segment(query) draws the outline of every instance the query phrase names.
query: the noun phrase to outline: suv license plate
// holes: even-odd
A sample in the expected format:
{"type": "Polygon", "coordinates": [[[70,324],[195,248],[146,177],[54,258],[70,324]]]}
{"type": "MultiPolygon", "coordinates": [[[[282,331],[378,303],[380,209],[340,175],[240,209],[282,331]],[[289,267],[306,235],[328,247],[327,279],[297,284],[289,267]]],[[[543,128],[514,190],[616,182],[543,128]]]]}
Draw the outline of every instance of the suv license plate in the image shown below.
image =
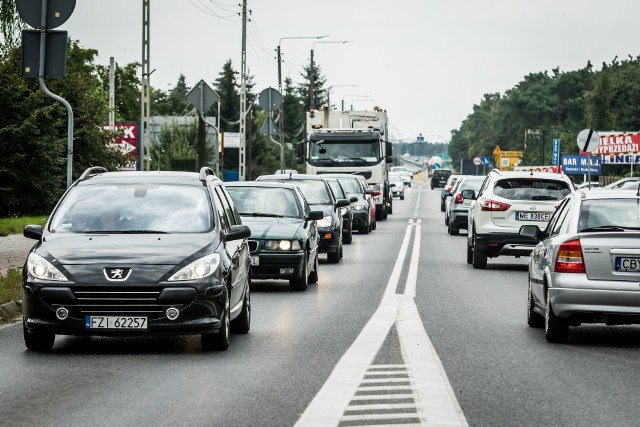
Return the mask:
{"type": "Polygon", "coordinates": [[[257,256],[251,256],[251,265],[254,266],[259,266],[259,257],[257,256]]]}
{"type": "Polygon", "coordinates": [[[640,272],[640,258],[616,257],[615,262],[615,270],[621,272],[640,272]]]}
{"type": "Polygon", "coordinates": [[[548,222],[551,216],[551,213],[545,212],[524,212],[516,211],[515,216],[517,221],[543,221],[548,222]]]}
{"type": "Polygon", "coordinates": [[[147,317],[117,316],[85,316],[85,329],[89,330],[96,329],[147,329],[147,317]]]}

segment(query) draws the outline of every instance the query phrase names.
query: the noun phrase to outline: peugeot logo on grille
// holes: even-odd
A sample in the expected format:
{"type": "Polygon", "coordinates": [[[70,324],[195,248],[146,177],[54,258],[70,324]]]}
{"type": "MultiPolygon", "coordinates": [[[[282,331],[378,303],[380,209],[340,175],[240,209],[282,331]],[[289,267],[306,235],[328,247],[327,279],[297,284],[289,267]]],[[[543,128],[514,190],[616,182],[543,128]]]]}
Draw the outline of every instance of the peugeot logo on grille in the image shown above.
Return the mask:
{"type": "Polygon", "coordinates": [[[105,267],[103,270],[105,277],[108,281],[114,281],[119,282],[126,281],[131,273],[133,268],[125,267],[105,267]]]}

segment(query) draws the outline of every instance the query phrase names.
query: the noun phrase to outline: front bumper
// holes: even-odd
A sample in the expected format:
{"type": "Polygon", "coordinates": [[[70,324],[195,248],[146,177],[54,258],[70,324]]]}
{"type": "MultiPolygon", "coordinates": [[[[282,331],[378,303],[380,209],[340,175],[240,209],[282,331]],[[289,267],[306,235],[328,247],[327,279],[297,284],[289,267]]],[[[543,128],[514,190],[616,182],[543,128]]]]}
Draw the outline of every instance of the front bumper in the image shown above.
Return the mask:
{"type": "Polygon", "coordinates": [[[303,270],[304,252],[300,251],[301,252],[289,253],[251,253],[251,257],[258,257],[259,261],[259,265],[252,265],[252,278],[259,279],[281,279],[285,280],[298,278],[303,270]],[[294,270],[288,274],[281,274],[280,271],[285,268],[294,270]]]}
{"type": "Polygon", "coordinates": [[[477,234],[475,243],[479,250],[486,252],[489,257],[496,257],[501,255],[520,256],[529,256],[538,242],[537,240],[523,237],[516,233],[490,233],[486,234],[477,234]]]}
{"type": "Polygon", "coordinates": [[[340,239],[340,234],[339,230],[331,228],[319,228],[318,231],[320,239],[318,245],[318,253],[335,253],[339,251],[340,239]]]}
{"type": "Polygon", "coordinates": [[[354,209],[353,214],[353,228],[360,228],[368,226],[370,222],[370,215],[368,211],[369,210],[361,210],[355,211],[354,209]]]}
{"type": "Polygon", "coordinates": [[[228,295],[227,288],[216,279],[210,277],[208,282],[135,284],[119,285],[86,285],[79,283],[26,282],[23,287],[23,322],[28,332],[38,332],[68,335],[125,336],[138,335],[185,335],[217,332],[221,325],[221,320],[228,295]],[[130,316],[147,318],[147,329],[91,329],[86,326],[88,316],[130,316]],[[176,320],[170,321],[166,316],[165,311],[172,306],[181,312],[176,320]],[[69,316],[64,320],[59,320],[54,313],[59,307],[65,307],[69,312],[69,316]]]}

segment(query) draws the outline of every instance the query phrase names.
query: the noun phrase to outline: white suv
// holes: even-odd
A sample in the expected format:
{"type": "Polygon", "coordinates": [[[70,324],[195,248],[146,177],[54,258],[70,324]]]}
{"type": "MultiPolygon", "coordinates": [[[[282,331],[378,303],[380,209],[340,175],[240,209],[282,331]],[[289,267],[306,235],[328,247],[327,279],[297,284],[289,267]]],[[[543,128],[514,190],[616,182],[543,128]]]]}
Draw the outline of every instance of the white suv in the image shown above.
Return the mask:
{"type": "Polygon", "coordinates": [[[465,190],[462,197],[474,199],[469,210],[468,218],[467,255],[467,263],[478,269],[486,268],[488,257],[497,257],[503,255],[518,256],[529,256],[538,241],[518,235],[520,227],[527,224],[536,225],[541,229],[545,228],[551,216],[564,197],[571,193],[573,186],[568,176],[562,174],[539,172],[500,171],[494,168],[487,176],[477,194],[472,190],[465,190]]]}

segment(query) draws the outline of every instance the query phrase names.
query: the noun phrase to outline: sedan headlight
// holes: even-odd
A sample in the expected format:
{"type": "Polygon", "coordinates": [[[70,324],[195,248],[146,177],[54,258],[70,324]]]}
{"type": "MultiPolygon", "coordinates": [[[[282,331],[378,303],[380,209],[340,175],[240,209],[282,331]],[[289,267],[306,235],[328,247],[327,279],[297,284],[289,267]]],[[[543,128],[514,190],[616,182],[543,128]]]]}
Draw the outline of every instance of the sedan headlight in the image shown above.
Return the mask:
{"type": "Polygon", "coordinates": [[[353,205],[352,208],[355,211],[360,211],[365,210],[367,205],[366,202],[362,202],[353,205]]]}
{"type": "Polygon", "coordinates": [[[68,279],[53,265],[43,257],[35,253],[31,253],[28,257],[27,262],[27,270],[30,275],[38,279],[57,281],[68,281],[68,279]]]}
{"type": "Polygon", "coordinates": [[[332,219],[332,217],[330,216],[326,216],[321,220],[317,221],[317,226],[320,227],[331,227],[332,219]]]}
{"type": "Polygon", "coordinates": [[[170,277],[167,281],[175,281],[198,280],[209,276],[216,271],[220,263],[220,255],[216,253],[212,253],[197,260],[184,267],[170,277]]]}
{"type": "Polygon", "coordinates": [[[265,249],[270,250],[276,250],[287,251],[294,250],[296,251],[301,249],[300,242],[297,240],[266,240],[265,243],[265,249]]]}

